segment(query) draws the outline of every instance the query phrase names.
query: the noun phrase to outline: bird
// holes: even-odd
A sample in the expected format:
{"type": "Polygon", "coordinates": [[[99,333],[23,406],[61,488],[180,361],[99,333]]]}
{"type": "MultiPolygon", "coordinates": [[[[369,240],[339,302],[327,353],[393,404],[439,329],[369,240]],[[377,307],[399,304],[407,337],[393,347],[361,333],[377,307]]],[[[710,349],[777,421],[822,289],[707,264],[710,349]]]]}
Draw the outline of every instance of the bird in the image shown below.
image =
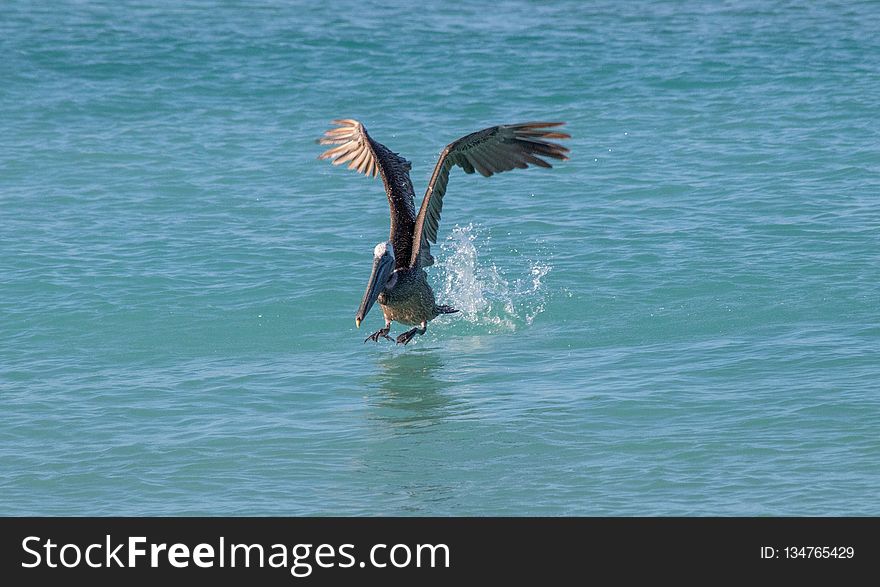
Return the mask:
{"type": "Polygon", "coordinates": [[[358,328],[377,301],[382,309],[386,325],[363,340],[378,342],[380,337],[406,346],[416,335],[425,335],[428,322],[441,315],[459,312],[451,306],[437,303],[424,270],[435,262],[429,247],[437,242],[439,222],[450,173],[456,165],[469,175],[477,172],[486,177],[501,172],[533,166],[548,168],[553,166],[545,159],[566,160],[569,149],[548,139],[570,139],[570,135],[556,129],[565,122],[530,122],[492,126],[466,135],[448,144],[440,153],[418,212],[414,205],[414,190],[410,176],[411,162],[371,137],[363,123],[354,119],[335,119],[332,127],[317,140],[317,144],[333,146],[319,155],[319,159],[329,159],[333,165],[348,163],[348,168],[370,177],[382,177],[390,209],[390,234],[388,240],[374,246],[372,270],[355,321],[358,328]],[[394,339],[389,335],[393,321],[412,327],[394,339]]]}

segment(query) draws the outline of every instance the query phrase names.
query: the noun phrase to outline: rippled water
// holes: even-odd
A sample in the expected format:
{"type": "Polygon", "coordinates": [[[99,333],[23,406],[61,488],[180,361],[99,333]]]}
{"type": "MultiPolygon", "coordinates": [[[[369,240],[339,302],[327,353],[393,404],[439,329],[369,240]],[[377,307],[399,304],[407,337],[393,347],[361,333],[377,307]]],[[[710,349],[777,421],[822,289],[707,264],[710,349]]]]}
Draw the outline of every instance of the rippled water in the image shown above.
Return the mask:
{"type": "Polygon", "coordinates": [[[880,209],[880,10],[875,2],[496,2],[492,7],[432,3],[72,2],[4,2],[0,24],[0,384],[0,514],[200,514],[603,515],[880,514],[880,209]],[[361,342],[382,320],[375,309],[359,331],[352,320],[369,272],[373,245],[387,238],[388,212],[380,184],[316,160],[315,138],[340,115],[363,120],[375,138],[412,160],[417,194],[424,186],[441,147],[458,136],[492,123],[567,120],[573,158],[552,170],[528,169],[486,179],[455,172],[450,181],[431,280],[440,299],[463,312],[439,318],[407,348],[361,342]]]}

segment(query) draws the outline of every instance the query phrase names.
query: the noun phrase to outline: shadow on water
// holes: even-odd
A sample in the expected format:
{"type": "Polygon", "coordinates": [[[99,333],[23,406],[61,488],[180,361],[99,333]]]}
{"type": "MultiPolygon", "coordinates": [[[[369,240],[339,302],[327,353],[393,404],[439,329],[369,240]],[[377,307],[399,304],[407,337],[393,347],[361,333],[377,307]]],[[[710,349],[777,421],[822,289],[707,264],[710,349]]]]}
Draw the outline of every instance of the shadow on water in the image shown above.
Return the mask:
{"type": "Polygon", "coordinates": [[[376,379],[380,393],[375,404],[378,409],[377,417],[397,426],[412,427],[430,426],[439,422],[452,413],[454,403],[445,391],[453,384],[442,376],[445,362],[439,349],[407,349],[407,352],[383,354],[378,361],[376,379]]]}
{"type": "Polygon", "coordinates": [[[450,393],[454,382],[445,376],[444,370],[447,360],[442,349],[406,348],[384,353],[377,358],[376,371],[370,379],[370,411],[373,422],[382,432],[382,441],[371,444],[370,451],[364,458],[364,464],[373,479],[381,479],[382,491],[396,503],[391,511],[395,514],[423,514],[427,512],[442,511],[456,497],[458,485],[445,477],[445,455],[438,449],[439,435],[429,433],[458,413],[461,405],[450,393]]]}

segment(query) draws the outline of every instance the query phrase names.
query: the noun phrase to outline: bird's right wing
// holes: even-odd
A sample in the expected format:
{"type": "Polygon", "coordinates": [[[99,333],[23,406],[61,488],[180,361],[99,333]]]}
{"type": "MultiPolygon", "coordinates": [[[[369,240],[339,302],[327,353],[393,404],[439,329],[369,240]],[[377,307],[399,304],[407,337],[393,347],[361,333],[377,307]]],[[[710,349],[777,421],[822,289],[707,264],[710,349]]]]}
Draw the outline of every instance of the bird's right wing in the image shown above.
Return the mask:
{"type": "Polygon", "coordinates": [[[337,127],[326,131],[323,137],[319,138],[317,142],[323,145],[338,145],[320,154],[319,159],[330,159],[333,165],[339,165],[349,161],[348,168],[372,177],[381,174],[387,183],[386,175],[390,175],[388,167],[399,166],[409,170],[410,164],[407,160],[392,152],[372,139],[361,122],[353,119],[338,119],[332,121],[337,127]]]}
{"type": "Polygon", "coordinates": [[[353,119],[340,119],[332,121],[338,126],[327,131],[317,142],[323,145],[337,145],[320,154],[319,159],[330,159],[335,166],[349,161],[348,168],[372,177],[381,176],[389,202],[391,221],[389,240],[393,242],[398,268],[408,266],[411,253],[415,219],[414,194],[409,174],[411,166],[410,162],[370,137],[362,123],[353,119]]]}
{"type": "Polygon", "coordinates": [[[552,167],[544,158],[565,160],[570,149],[545,139],[568,139],[570,135],[550,129],[565,124],[561,122],[531,122],[518,124],[494,126],[465,136],[451,143],[441,152],[416,219],[410,266],[426,266],[432,264],[433,260],[430,254],[430,243],[436,243],[443,198],[452,166],[459,165],[468,175],[477,172],[486,177],[501,172],[533,165],[548,168],[552,167]]]}

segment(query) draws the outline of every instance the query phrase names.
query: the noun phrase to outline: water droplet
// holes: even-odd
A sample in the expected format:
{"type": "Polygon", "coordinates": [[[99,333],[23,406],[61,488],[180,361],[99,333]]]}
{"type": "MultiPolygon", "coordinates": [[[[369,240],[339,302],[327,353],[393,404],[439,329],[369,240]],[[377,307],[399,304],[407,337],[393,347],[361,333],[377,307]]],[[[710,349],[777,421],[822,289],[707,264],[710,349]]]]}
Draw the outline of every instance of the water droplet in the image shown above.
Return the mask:
{"type": "Polygon", "coordinates": [[[443,258],[438,264],[443,282],[438,292],[438,303],[447,303],[461,310],[460,318],[478,327],[489,327],[490,332],[495,330],[514,331],[521,323],[530,324],[544,309],[544,278],[551,268],[541,262],[527,259],[514,250],[528,267],[521,278],[510,279],[506,272],[494,264],[488,265],[479,262],[480,248],[486,246],[489,240],[488,236],[484,237],[480,228],[470,225],[455,228],[442,246],[443,258]]]}

